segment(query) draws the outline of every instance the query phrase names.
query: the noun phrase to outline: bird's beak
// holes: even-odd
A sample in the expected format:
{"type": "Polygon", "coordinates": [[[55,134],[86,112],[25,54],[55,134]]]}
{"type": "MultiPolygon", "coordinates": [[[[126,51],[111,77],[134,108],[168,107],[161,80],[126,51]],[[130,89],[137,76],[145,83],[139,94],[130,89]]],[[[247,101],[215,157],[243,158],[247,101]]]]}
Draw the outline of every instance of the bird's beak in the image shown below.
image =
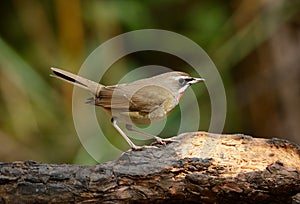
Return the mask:
{"type": "Polygon", "coordinates": [[[188,82],[189,84],[193,84],[205,81],[205,79],[203,78],[192,78],[194,79],[188,82]]]}

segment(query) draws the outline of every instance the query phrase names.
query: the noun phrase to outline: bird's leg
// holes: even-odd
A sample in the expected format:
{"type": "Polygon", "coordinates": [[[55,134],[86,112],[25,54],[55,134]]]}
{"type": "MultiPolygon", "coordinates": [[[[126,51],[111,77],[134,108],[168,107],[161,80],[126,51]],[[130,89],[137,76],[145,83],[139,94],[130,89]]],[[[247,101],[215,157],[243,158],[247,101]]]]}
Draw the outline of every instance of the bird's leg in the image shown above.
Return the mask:
{"type": "Polygon", "coordinates": [[[126,124],[126,129],[130,131],[135,132],[139,134],[144,135],[151,138],[155,139],[157,143],[164,144],[164,145],[169,142],[173,142],[176,141],[169,138],[168,139],[164,139],[154,135],[141,131],[137,130],[132,127],[132,125],[128,124],[126,124]]]}
{"type": "Polygon", "coordinates": [[[132,142],[122,130],[117,124],[117,122],[116,118],[112,117],[111,120],[112,125],[115,127],[115,128],[122,136],[130,146],[131,146],[132,150],[140,150],[144,147],[137,146],[132,142]]]}

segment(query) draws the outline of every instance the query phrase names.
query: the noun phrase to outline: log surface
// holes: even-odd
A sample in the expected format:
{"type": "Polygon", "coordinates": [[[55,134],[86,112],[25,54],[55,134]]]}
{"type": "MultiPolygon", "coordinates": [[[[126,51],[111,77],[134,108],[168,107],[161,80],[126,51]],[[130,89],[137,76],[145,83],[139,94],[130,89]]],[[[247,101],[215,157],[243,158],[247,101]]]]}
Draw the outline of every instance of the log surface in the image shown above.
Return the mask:
{"type": "Polygon", "coordinates": [[[127,151],[117,160],[93,166],[42,164],[31,161],[7,163],[0,163],[0,203],[126,203],[130,202],[139,203],[300,203],[300,147],[285,140],[273,139],[261,139],[243,135],[221,135],[202,132],[194,133],[185,133],[173,138],[178,141],[163,145],[157,145],[158,148],[147,148],[141,151],[127,151]]]}

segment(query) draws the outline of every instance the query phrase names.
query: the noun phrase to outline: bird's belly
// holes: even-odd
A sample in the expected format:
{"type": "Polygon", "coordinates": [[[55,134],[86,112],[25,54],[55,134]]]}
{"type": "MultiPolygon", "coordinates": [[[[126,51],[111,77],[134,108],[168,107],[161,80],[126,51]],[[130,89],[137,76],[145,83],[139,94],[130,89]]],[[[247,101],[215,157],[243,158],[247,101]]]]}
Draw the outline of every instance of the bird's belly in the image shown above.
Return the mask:
{"type": "Polygon", "coordinates": [[[116,120],[121,123],[127,124],[140,125],[149,125],[152,123],[157,122],[165,118],[170,113],[165,111],[161,109],[157,109],[154,111],[150,113],[146,113],[134,111],[130,111],[114,110],[107,110],[106,108],[107,112],[113,117],[118,119],[116,120]]]}
{"type": "Polygon", "coordinates": [[[154,122],[157,122],[161,120],[166,117],[166,114],[157,114],[151,113],[133,112],[128,112],[116,111],[112,111],[111,113],[112,117],[116,117],[118,121],[118,122],[126,124],[143,125],[148,125],[154,122]]]}

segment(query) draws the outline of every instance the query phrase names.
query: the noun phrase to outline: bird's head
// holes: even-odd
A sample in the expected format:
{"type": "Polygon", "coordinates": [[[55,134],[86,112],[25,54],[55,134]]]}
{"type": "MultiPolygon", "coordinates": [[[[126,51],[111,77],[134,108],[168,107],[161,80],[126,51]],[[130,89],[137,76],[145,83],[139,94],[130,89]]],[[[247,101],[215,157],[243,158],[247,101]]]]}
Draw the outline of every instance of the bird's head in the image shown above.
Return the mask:
{"type": "Polygon", "coordinates": [[[170,91],[172,92],[172,93],[178,100],[179,101],[184,92],[187,88],[193,84],[194,84],[205,81],[203,78],[198,78],[192,77],[188,74],[183,72],[172,71],[174,72],[169,72],[156,76],[155,78],[161,82],[160,84],[162,85],[170,91]]]}

